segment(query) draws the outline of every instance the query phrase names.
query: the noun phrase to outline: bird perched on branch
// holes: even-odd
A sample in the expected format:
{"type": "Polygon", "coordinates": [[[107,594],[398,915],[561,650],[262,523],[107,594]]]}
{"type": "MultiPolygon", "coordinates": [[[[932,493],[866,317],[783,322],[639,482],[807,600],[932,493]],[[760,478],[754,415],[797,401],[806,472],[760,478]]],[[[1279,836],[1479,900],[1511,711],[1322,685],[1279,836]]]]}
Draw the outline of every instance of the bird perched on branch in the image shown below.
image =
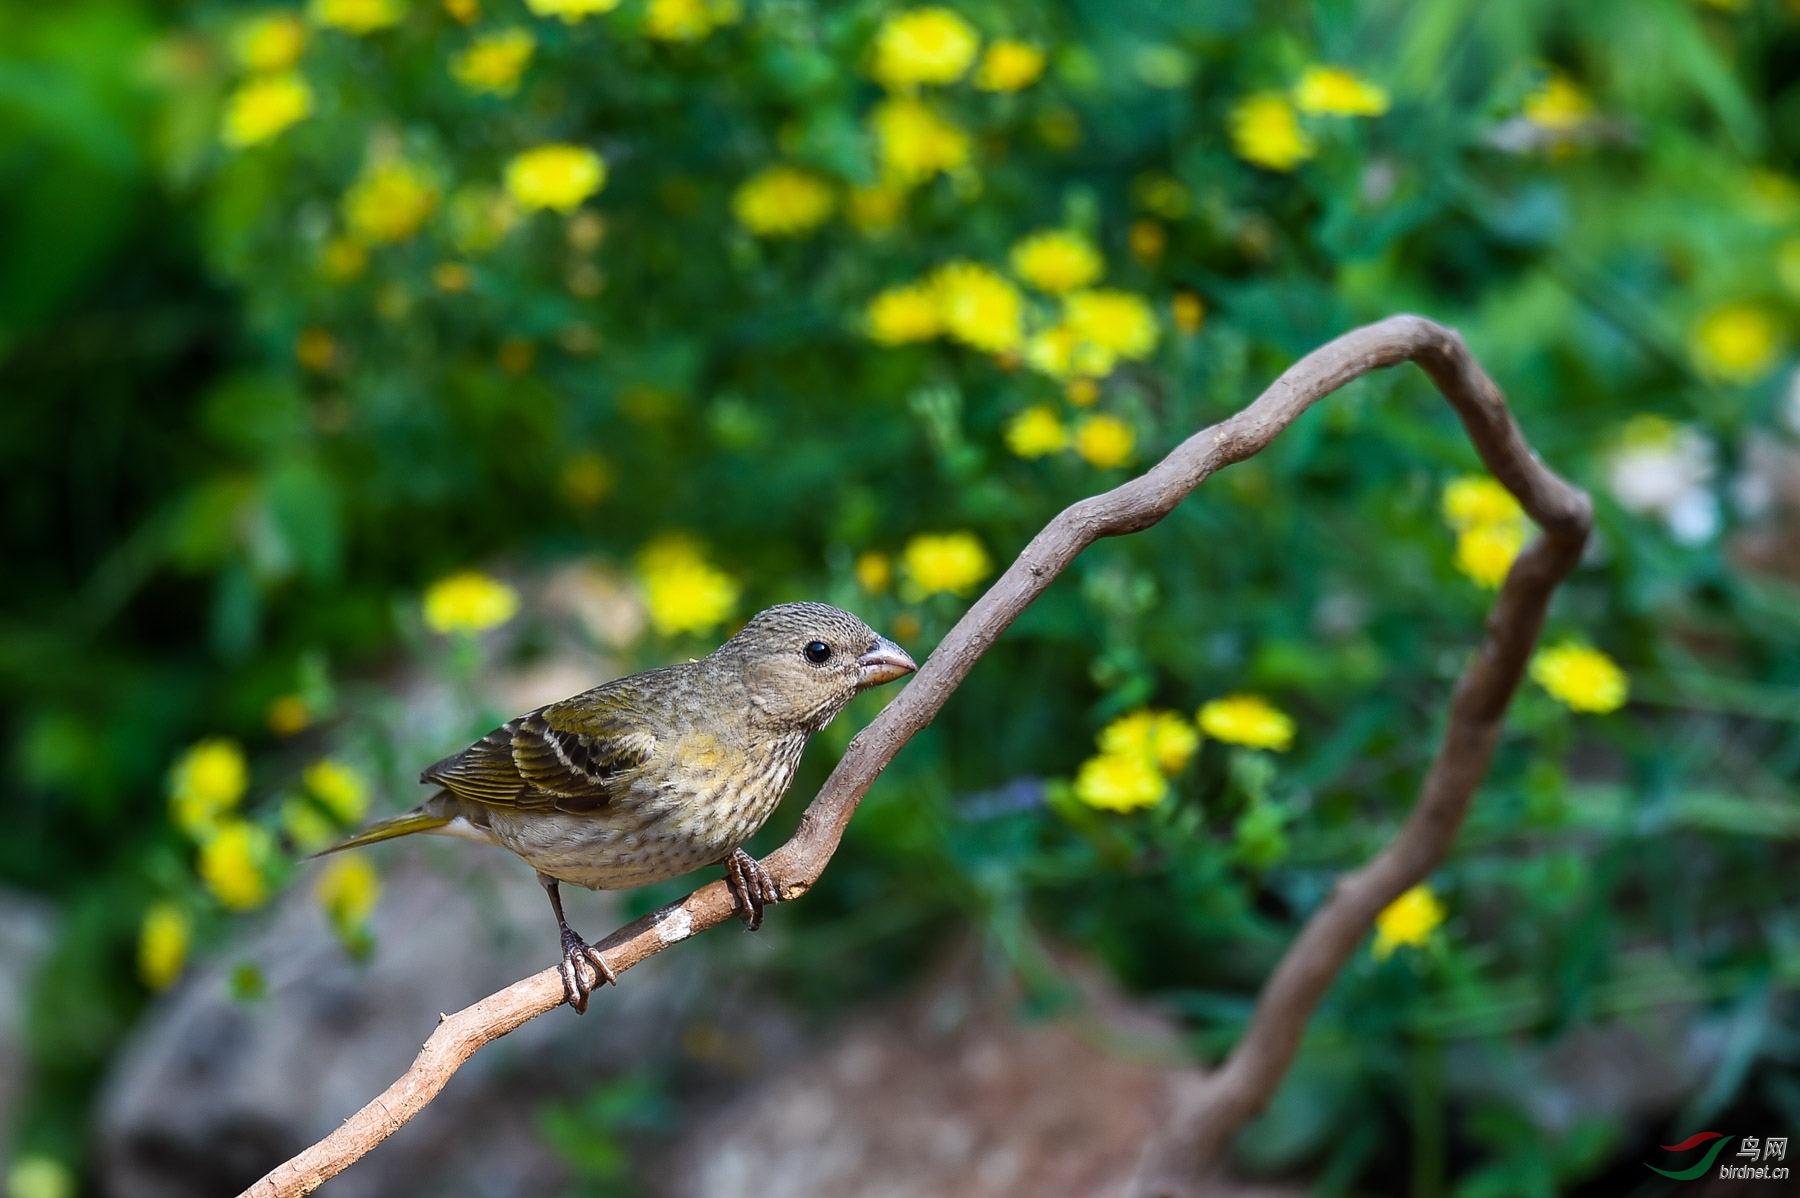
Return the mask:
{"type": "Polygon", "coordinates": [[[667,879],[709,864],[723,864],[738,911],[752,930],[760,926],[764,905],[780,897],[765,870],[740,847],[766,822],[791,782],[805,745],[863,690],[904,676],[917,668],[905,651],[851,614],[821,603],[794,603],[768,608],[706,658],[631,675],[515,718],[456,754],[424,770],[420,780],[443,788],[419,807],[356,834],[327,853],[424,831],[505,846],[535,868],[558,920],[563,952],[560,970],[569,1005],[582,1013],[599,981],[617,982],[601,953],[570,928],[563,913],[559,881],[596,889],[622,889],[667,879]]]}

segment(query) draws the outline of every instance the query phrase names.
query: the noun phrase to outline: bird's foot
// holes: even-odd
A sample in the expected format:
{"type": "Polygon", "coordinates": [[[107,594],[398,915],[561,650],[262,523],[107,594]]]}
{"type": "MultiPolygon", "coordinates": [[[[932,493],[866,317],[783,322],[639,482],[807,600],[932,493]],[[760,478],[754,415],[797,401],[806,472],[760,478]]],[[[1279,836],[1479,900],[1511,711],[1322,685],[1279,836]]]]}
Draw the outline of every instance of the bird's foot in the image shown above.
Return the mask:
{"type": "Polygon", "coordinates": [[[589,997],[602,983],[617,985],[617,976],[606,962],[600,950],[584,941],[579,935],[565,925],[561,930],[563,955],[559,965],[566,1003],[579,1014],[584,1014],[588,1006],[589,997]]]}
{"type": "Polygon", "coordinates": [[[726,879],[739,915],[752,932],[762,925],[764,905],[780,901],[781,896],[773,880],[757,860],[740,848],[725,859],[726,879]]]}

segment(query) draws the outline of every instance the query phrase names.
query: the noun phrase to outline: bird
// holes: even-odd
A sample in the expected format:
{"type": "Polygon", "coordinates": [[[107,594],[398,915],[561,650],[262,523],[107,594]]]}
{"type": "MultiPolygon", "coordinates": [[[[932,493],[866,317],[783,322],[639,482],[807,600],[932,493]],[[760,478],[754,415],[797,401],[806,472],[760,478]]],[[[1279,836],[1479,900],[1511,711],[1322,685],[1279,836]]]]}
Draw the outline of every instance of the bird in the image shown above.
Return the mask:
{"type": "Polygon", "coordinates": [[[768,607],[706,657],[633,674],[518,716],[422,772],[420,781],[441,788],[412,810],[369,826],[319,856],[416,833],[451,835],[506,848],[531,865],[548,896],[561,936],[560,974],[567,1004],[584,1014],[594,988],[618,980],[599,952],[571,928],[564,913],[559,883],[604,890],[625,889],[675,877],[707,865],[723,865],[737,912],[751,930],[761,927],[764,906],[780,898],[767,872],[742,847],[771,815],[791,783],[806,743],[864,690],[910,675],[918,668],[905,650],[847,611],[815,601],[768,607]]]}

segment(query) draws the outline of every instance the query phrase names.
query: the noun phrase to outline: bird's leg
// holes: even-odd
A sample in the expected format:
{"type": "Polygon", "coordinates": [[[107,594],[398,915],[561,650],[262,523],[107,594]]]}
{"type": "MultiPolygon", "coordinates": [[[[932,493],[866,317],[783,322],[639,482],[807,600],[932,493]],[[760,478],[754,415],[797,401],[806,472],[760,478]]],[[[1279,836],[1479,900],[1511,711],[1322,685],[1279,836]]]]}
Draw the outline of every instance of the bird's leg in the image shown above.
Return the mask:
{"type": "Polygon", "coordinates": [[[564,913],[557,880],[540,872],[537,877],[548,896],[559,925],[563,953],[559,968],[567,1003],[579,1014],[585,1014],[591,992],[602,983],[618,984],[616,974],[606,963],[600,951],[586,942],[569,926],[564,913]],[[591,983],[582,966],[585,962],[594,972],[594,979],[591,983]]]}
{"type": "Polygon", "coordinates": [[[723,862],[727,875],[726,880],[739,914],[752,932],[762,925],[764,905],[780,901],[781,896],[773,880],[759,862],[738,847],[723,862]]]}

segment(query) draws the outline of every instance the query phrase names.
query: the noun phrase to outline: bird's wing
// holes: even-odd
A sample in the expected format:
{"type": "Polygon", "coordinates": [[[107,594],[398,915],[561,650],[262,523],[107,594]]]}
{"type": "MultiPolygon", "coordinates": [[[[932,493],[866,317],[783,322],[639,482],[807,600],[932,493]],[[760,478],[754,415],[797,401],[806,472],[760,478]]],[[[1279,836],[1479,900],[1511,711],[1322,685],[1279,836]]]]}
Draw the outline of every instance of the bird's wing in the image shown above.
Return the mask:
{"type": "Polygon", "coordinates": [[[492,806],[585,813],[604,807],[614,796],[626,774],[650,762],[658,741],[648,721],[635,711],[628,694],[610,694],[605,688],[521,716],[496,729],[463,751],[424,770],[420,780],[440,785],[462,798],[492,806]]]}

